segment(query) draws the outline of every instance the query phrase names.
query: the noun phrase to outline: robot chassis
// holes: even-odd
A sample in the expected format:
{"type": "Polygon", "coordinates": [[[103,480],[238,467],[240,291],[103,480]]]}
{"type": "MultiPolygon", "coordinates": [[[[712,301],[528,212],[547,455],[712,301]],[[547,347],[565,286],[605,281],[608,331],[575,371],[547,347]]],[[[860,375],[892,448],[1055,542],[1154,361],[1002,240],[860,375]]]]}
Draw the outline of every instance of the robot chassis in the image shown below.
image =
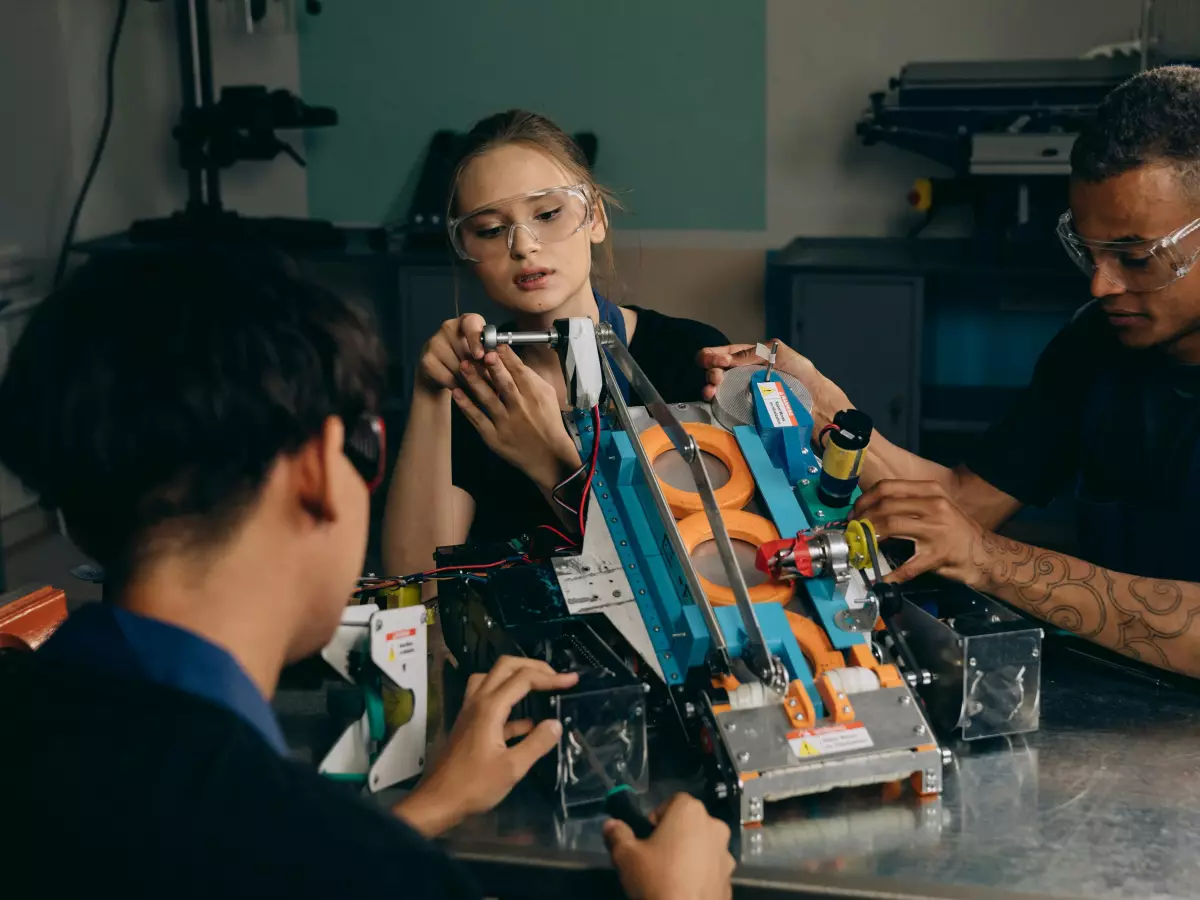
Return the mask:
{"type": "MultiPolygon", "coordinates": [[[[862,413],[839,414],[820,458],[811,449],[813,423],[802,384],[767,365],[729,371],[713,404],[666,404],[607,324],[565,318],[543,333],[484,332],[484,348],[542,342],[558,349],[574,410],[572,427],[583,461],[594,458],[582,547],[441,586],[439,602],[444,639],[465,673],[486,670],[504,653],[543,659],[559,670],[579,672],[577,687],[556,696],[531,698],[524,714],[561,719],[564,737],[541,771],[563,812],[604,800],[616,785],[648,790],[651,756],[658,771],[700,760],[712,798],[744,826],[761,824],[769,802],[851,786],[910,780],[918,795],[940,793],[950,737],[966,740],[1036,730],[1039,718],[1041,629],[990,598],[936,578],[898,589],[881,581],[890,568],[867,521],[847,520],[871,426],[862,413]],[[685,460],[696,490],[683,492],[659,479],[654,459],[672,448],[685,460]],[[728,588],[700,576],[690,553],[709,539],[716,547],[728,588]],[[732,539],[757,542],[756,567],[767,580],[749,587],[732,539]],[[714,490],[705,450],[739,475],[714,490]],[[630,407],[624,399],[614,364],[646,406],[630,407]]],[[[379,790],[417,773],[415,741],[425,739],[423,714],[389,734],[365,712],[321,766],[329,774],[371,771],[370,789],[379,790]]],[[[398,612],[350,606],[335,646],[359,645],[361,659],[385,660],[391,624],[372,621],[398,612]]],[[[437,571],[477,572],[494,561],[528,553],[531,541],[523,536],[505,544],[471,544],[438,550],[437,571]]],[[[351,673],[342,650],[326,657],[368,692],[395,681],[370,663],[351,673]]],[[[408,667],[406,688],[424,693],[424,674],[408,667]]]]}

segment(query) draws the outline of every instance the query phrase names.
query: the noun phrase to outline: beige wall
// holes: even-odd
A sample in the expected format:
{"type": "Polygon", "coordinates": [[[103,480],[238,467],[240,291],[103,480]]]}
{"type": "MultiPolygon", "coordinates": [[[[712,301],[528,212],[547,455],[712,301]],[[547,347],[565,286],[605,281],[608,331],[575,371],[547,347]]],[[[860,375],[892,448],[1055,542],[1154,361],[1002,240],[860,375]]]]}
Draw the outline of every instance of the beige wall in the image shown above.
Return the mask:
{"type": "Polygon", "coordinates": [[[622,290],[612,293],[620,302],[644,306],[666,314],[700,320],[718,328],[733,341],[753,341],[763,337],[764,319],[763,290],[765,255],[761,249],[724,249],[618,246],[615,251],[615,264],[622,290]]]}

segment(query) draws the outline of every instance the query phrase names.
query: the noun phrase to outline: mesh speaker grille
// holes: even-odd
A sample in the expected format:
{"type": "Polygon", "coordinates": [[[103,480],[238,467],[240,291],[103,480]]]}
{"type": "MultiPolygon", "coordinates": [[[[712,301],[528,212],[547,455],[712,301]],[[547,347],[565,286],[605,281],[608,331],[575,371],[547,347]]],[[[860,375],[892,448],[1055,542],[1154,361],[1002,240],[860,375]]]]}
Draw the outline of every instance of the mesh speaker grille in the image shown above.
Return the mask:
{"type": "MultiPolygon", "coordinates": [[[[756,372],[763,370],[766,366],[743,366],[726,371],[712,404],[713,413],[718,422],[726,428],[731,430],[737,426],[753,424],[753,404],[749,389],[751,376],[756,372]]],[[[811,411],[812,401],[810,393],[798,379],[776,370],[772,377],[783,381],[798,399],[806,410],[811,411]]]]}

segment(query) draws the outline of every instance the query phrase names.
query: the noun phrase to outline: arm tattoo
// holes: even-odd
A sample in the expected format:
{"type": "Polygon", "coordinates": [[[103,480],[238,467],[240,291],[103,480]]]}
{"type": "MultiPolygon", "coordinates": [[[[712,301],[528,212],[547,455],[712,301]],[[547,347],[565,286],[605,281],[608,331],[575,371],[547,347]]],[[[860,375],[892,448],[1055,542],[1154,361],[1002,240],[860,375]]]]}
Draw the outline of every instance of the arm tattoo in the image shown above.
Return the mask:
{"type": "Polygon", "coordinates": [[[1105,569],[1075,558],[986,533],[971,544],[971,566],[981,575],[980,588],[1050,623],[1133,658],[1190,675],[1200,675],[1200,627],[1195,621],[1200,614],[1200,584],[1138,577],[1105,569]]]}

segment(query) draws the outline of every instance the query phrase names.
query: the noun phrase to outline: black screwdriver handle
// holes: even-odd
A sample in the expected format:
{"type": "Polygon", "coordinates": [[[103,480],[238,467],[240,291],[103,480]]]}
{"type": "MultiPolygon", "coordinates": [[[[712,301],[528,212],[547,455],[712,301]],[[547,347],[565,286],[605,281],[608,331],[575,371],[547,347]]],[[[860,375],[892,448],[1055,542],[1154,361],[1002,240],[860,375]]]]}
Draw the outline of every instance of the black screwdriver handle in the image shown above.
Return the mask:
{"type": "Polygon", "coordinates": [[[608,793],[605,803],[605,810],[611,817],[623,822],[629,826],[637,839],[644,840],[650,837],[654,831],[654,826],[642,810],[640,805],[632,788],[627,785],[619,785],[608,793]]]}

